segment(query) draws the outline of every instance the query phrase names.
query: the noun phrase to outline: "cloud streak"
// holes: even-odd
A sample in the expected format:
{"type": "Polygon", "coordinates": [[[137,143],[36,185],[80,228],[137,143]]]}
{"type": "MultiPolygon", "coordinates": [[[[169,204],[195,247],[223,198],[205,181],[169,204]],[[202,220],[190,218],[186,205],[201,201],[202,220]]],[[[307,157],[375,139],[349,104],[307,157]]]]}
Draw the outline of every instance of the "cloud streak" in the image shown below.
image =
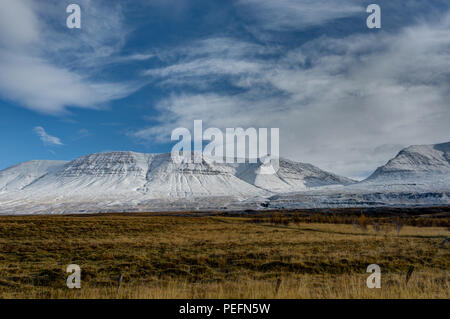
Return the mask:
{"type": "Polygon", "coordinates": [[[352,16],[356,14],[365,12],[365,8],[361,4],[361,0],[341,0],[337,3],[333,0],[279,0],[275,1],[269,0],[239,0],[236,5],[241,9],[242,13],[252,17],[265,29],[277,31],[296,30],[302,29],[307,27],[321,25],[332,20],[352,16]]]}
{"type": "Polygon", "coordinates": [[[44,145],[49,146],[60,146],[64,145],[59,138],[51,135],[47,134],[44,128],[40,126],[38,126],[33,129],[33,130],[40,138],[44,145]]]}

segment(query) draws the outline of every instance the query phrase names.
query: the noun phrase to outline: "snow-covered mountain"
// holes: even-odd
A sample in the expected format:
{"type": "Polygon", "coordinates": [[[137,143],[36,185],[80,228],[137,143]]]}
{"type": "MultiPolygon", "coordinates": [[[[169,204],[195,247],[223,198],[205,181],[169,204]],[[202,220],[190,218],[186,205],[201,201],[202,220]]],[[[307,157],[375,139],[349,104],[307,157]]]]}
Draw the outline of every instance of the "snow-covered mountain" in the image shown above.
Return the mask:
{"type": "Polygon", "coordinates": [[[42,160],[40,161],[30,161],[13,166],[4,170],[0,171],[0,194],[9,191],[19,190],[29,185],[43,176],[49,173],[57,171],[67,162],[61,161],[54,161],[42,160]]]}
{"type": "Polygon", "coordinates": [[[118,210],[152,210],[158,207],[174,207],[178,206],[196,208],[219,198],[229,204],[269,196],[275,193],[303,191],[316,187],[331,185],[346,185],[352,183],[350,179],[326,172],[312,165],[281,159],[279,163],[279,170],[274,174],[262,174],[262,163],[225,163],[219,164],[206,159],[199,163],[185,163],[177,164],[172,161],[171,154],[145,154],[130,152],[109,152],[83,156],[70,162],[50,161],[31,161],[14,166],[0,172],[0,213],[19,211],[30,212],[68,212],[73,209],[77,211],[118,210]],[[194,202],[203,202],[200,206],[194,202]]]}
{"type": "Polygon", "coordinates": [[[87,155],[69,162],[57,161],[32,161],[13,166],[0,172],[0,214],[63,213],[141,211],[214,209],[297,208],[372,206],[450,205],[450,143],[436,145],[412,146],[403,150],[385,165],[379,168],[366,180],[358,182],[324,171],[312,165],[280,159],[278,171],[274,174],[264,174],[266,167],[260,163],[215,163],[207,158],[200,163],[174,163],[170,154],[145,154],[130,152],[111,152],[87,155]]]}
{"type": "Polygon", "coordinates": [[[422,178],[426,179],[435,178],[440,176],[447,177],[450,173],[450,143],[446,143],[433,145],[421,145],[408,147],[399,152],[398,155],[383,166],[379,167],[367,180],[373,182],[380,182],[392,180],[396,180],[401,181],[413,179],[419,182],[422,178]]]}
{"type": "Polygon", "coordinates": [[[330,207],[362,207],[385,206],[423,206],[450,205],[450,142],[441,144],[410,146],[400,151],[396,157],[390,160],[384,165],[380,167],[370,176],[366,180],[343,187],[331,187],[310,191],[281,194],[277,194],[269,198],[270,208],[307,208],[330,207]]]}

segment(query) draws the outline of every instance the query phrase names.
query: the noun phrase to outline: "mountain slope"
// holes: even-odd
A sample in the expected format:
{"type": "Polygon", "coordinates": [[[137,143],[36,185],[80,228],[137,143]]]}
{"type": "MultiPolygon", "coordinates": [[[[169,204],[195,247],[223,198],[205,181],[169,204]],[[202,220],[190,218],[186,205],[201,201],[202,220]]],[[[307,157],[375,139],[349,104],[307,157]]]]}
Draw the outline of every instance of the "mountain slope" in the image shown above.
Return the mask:
{"type": "Polygon", "coordinates": [[[378,168],[367,180],[368,181],[400,179],[407,179],[421,177],[433,177],[437,175],[444,175],[450,173],[450,143],[446,143],[433,145],[423,145],[411,146],[400,151],[398,155],[392,159],[385,165],[378,168]]]}
{"type": "MultiPolygon", "coordinates": [[[[338,184],[349,184],[351,180],[321,170],[309,164],[296,163],[288,160],[280,160],[280,170],[274,174],[261,174],[261,164],[241,163],[214,163],[206,158],[200,163],[186,163],[176,164],[172,161],[170,153],[162,154],[145,154],[130,152],[109,152],[83,156],[70,162],[59,162],[52,165],[48,162],[35,161],[18,165],[15,169],[14,179],[21,189],[36,194],[51,194],[55,195],[72,193],[81,194],[105,194],[130,193],[134,192],[151,197],[159,197],[182,198],[192,196],[206,196],[223,195],[229,196],[262,195],[274,192],[298,191],[318,186],[338,184]],[[25,176],[29,176],[21,184],[19,180],[25,176]]],[[[10,178],[0,182],[9,183],[10,178]]]]}
{"type": "Polygon", "coordinates": [[[0,214],[112,212],[180,210],[210,210],[225,209],[236,210],[261,208],[308,208],[431,205],[450,205],[450,143],[433,145],[412,146],[405,149],[365,180],[357,183],[351,180],[322,170],[312,165],[280,159],[279,168],[275,173],[272,164],[252,163],[215,163],[206,157],[199,163],[174,164],[170,154],[145,154],[130,152],[112,152],[86,155],[70,162],[56,161],[31,161],[14,166],[0,172],[0,214]]]}
{"type": "Polygon", "coordinates": [[[348,184],[351,180],[323,171],[309,164],[296,163],[288,160],[280,160],[280,170],[274,174],[263,174],[265,167],[260,163],[215,163],[206,157],[201,163],[187,163],[177,164],[172,161],[171,154],[144,154],[132,152],[108,152],[83,156],[70,162],[35,161],[24,163],[0,172],[0,185],[4,185],[0,198],[0,213],[15,210],[37,212],[64,212],[75,209],[79,211],[97,211],[103,209],[117,210],[150,209],[157,207],[167,207],[180,206],[190,208],[232,206],[236,203],[254,198],[264,198],[282,192],[304,191],[311,188],[325,185],[348,184]]]}
{"type": "Polygon", "coordinates": [[[280,159],[278,171],[274,174],[261,174],[260,164],[247,164],[244,170],[238,173],[238,177],[258,187],[274,192],[291,192],[307,190],[311,188],[332,185],[348,185],[356,181],[324,171],[310,164],[296,162],[285,159],[280,159]]]}
{"type": "Polygon", "coordinates": [[[62,168],[67,162],[63,161],[53,161],[43,160],[41,161],[30,161],[15,165],[11,167],[4,170],[0,171],[0,193],[4,193],[9,191],[13,191],[20,190],[47,174],[54,172],[62,168]]]}
{"type": "Polygon", "coordinates": [[[348,185],[344,187],[330,187],[298,193],[278,194],[269,198],[269,208],[312,208],[335,207],[364,207],[387,206],[425,206],[450,205],[450,143],[442,143],[444,144],[411,146],[400,151],[397,156],[390,160],[383,166],[379,167],[375,172],[364,181],[348,185]]]}

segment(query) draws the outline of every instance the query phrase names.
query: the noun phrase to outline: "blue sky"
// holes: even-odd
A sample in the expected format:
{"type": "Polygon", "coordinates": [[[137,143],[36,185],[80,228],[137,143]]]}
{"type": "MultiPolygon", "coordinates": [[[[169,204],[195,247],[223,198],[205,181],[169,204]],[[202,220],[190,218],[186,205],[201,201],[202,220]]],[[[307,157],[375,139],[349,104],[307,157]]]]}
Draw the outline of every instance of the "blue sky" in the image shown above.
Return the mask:
{"type": "Polygon", "coordinates": [[[238,0],[230,1],[196,0],[118,1],[84,0],[59,1],[2,0],[0,14],[0,169],[31,159],[55,159],[70,160],[85,154],[113,150],[130,150],[140,152],[167,152],[171,150],[170,133],[176,126],[191,128],[194,120],[202,119],[205,127],[280,127],[281,155],[351,177],[363,178],[407,145],[450,141],[450,13],[448,1],[276,0],[238,0]],[[366,28],[366,8],[369,3],[378,3],[382,9],[382,28],[378,30],[366,28]],[[82,29],[66,28],[66,6],[71,3],[80,4],[82,11],[82,29]]]}

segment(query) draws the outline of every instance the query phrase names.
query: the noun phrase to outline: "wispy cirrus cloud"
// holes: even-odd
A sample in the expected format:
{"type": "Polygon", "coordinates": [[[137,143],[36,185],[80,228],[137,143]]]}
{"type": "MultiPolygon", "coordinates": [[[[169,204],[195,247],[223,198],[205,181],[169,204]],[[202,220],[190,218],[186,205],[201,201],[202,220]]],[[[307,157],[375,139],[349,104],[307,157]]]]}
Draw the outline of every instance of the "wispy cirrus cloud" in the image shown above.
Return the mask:
{"type": "Polygon", "coordinates": [[[220,80],[224,77],[237,79],[250,74],[256,75],[261,73],[265,69],[267,70],[272,66],[265,61],[269,58],[280,53],[280,48],[276,46],[269,47],[246,41],[225,37],[215,37],[206,39],[194,41],[191,45],[187,46],[160,52],[158,54],[162,60],[166,62],[166,66],[145,70],[143,74],[157,80],[157,84],[161,86],[182,85],[188,85],[191,87],[203,88],[207,86],[215,85],[215,80],[220,80]]]}
{"type": "Polygon", "coordinates": [[[49,146],[60,146],[64,145],[60,139],[60,138],[53,136],[47,133],[43,127],[39,126],[38,126],[33,129],[33,130],[40,138],[44,145],[49,146]]]}
{"type": "Polygon", "coordinates": [[[360,0],[342,0],[338,1],[330,0],[279,0],[275,1],[269,0],[238,0],[237,5],[244,15],[248,15],[260,24],[262,28],[277,31],[284,31],[289,30],[302,29],[306,27],[320,25],[332,20],[352,16],[358,13],[364,13],[365,9],[360,0]]]}
{"type": "Polygon", "coordinates": [[[77,140],[85,138],[91,136],[91,132],[88,130],[83,128],[81,129],[80,129],[76,132],[74,137],[71,139],[76,140],[77,140]]]}

